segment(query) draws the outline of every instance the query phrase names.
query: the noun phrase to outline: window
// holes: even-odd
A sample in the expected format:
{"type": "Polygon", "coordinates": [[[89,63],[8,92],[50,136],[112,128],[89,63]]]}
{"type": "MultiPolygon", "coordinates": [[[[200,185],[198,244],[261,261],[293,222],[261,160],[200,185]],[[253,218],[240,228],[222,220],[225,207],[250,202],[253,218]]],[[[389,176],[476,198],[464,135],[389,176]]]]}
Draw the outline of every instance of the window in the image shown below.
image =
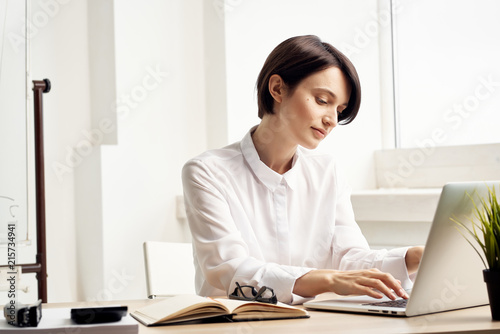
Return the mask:
{"type": "MultiPolygon", "coordinates": [[[[26,3],[22,1],[0,1],[0,150],[0,154],[2,161],[0,168],[0,246],[5,246],[8,242],[8,224],[16,224],[15,231],[18,245],[22,242],[29,243],[27,222],[28,218],[27,170],[27,112],[26,105],[27,101],[26,66],[27,41],[25,37],[26,28],[25,23],[26,3]]],[[[2,258],[0,264],[6,264],[6,258],[2,258]]]]}
{"type": "Polygon", "coordinates": [[[500,2],[493,0],[460,0],[451,2],[446,0],[400,0],[392,4],[393,12],[393,51],[396,148],[414,148],[429,145],[440,146],[500,143],[500,2]]]}

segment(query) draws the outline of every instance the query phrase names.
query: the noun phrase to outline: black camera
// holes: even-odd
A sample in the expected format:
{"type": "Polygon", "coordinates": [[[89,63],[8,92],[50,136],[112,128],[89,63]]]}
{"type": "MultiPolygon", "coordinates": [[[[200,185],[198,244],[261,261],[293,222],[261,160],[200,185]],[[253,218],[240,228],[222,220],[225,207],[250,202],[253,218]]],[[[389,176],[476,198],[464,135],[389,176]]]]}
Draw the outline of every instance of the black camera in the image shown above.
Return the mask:
{"type": "Polygon", "coordinates": [[[4,306],[4,315],[7,322],[11,325],[19,327],[37,327],[40,321],[42,314],[41,300],[39,300],[35,303],[31,304],[9,303],[4,306]]]}

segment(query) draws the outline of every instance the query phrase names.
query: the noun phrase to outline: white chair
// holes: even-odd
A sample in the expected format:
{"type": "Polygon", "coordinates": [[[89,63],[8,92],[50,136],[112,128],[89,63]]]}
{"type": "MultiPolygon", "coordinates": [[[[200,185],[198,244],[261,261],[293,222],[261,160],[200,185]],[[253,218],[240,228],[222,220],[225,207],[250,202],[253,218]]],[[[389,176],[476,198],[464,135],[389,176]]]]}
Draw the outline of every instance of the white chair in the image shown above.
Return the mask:
{"type": "Polygon", "coordinates": [[[166,242],[146,241],[144,244],[144,255],[148,298],[153,298],[184,294],[195,294],[195,290],[194,281],[195,273],[193,261],[192,247],[192,243],[178,243],[166,242]]]}

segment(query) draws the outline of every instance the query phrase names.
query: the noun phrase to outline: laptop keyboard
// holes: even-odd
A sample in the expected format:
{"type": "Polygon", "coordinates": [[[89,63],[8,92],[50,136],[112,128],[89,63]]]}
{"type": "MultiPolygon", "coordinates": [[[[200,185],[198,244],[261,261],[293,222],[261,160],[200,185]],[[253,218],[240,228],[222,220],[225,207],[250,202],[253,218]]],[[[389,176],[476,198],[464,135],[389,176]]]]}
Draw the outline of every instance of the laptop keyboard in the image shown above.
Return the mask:
{"type": "Polygon", "coordinates": [[[408,299],[396,299],[398,300],[394,300],[381,302],[370,303],[364,304],[362,305],[377,306],[390,307],[401,308],[405,308],[407,304],[408,299]]]}

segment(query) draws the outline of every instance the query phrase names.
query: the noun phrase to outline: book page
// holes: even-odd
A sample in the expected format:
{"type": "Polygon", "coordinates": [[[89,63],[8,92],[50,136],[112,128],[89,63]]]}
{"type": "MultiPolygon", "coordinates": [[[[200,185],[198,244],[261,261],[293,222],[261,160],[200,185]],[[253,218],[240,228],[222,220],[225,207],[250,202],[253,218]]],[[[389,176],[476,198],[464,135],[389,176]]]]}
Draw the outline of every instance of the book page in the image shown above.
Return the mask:
{"type": "Polygon", "coordinates": [[[215,315],[220,314],[227,314],[229,312],[225,306],[209,298],[203,297],[196,295],[178,295],[180,296],[169,297],[161,300],[153,304],[140,308],[134,312],[140,316],[145,317],[154,323],[166,321],[186,316],[187,315],[201,314],[209,312],[215,315]]]}
{"type": "Polygon", "coordinates": [[[223,299],[217,298],[216,301],[220,302],[226,306],[230,312],[236,314],[240,314],[243,312],[248,312],[255,311],[262,312],[285,313],[292,315],[294,314],[307,315],[307,311],[279,302],[276,304],[243,301],[231,299],[223,299]]]}

